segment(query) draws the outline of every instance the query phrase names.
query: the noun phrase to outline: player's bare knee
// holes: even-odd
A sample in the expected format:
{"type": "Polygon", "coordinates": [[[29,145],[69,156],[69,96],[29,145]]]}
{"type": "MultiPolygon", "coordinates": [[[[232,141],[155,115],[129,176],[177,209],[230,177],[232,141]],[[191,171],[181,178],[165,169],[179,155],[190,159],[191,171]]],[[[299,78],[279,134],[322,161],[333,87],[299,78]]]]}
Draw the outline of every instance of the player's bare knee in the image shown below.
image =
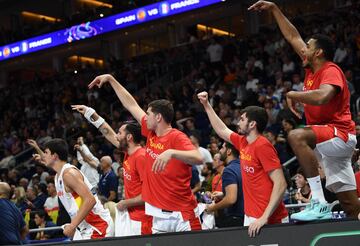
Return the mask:
{"type": "Polygon", "coordinates": [[[288,136],[288,141],[292,148],[296,148],[301,147],[301,146],[306,144],[306,142],[304,138],[304,132],[300,129],[296,129],[291,131],[290,132],[288,136]]]}

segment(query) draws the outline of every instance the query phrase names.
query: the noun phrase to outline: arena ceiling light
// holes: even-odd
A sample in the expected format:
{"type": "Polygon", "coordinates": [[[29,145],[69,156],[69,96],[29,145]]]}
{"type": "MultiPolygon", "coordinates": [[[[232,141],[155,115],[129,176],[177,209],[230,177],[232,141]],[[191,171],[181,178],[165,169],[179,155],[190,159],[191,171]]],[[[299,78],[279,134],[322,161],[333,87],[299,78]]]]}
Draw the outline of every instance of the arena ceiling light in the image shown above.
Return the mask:
{"type": "Polygon", "coordinates": [[[92,65],[96,65],[103,66],[104,64],[104,60],[102,59],[95,58],[91,57],[79,56],[75,55],[68,58],[69,61],[75,63],[79,62],[82,63],[88,63],[92,65]]]}
{"type": "Polygon", "coordinates": [[[49,16],[44,15],[31,12],[25,11],[23,11],[21,12],[22,16],[35,19],[40,20],[45,20],[50,22],[54,22],[61,21],[61,19],[49,16]]]}
{"type": "Polygon", "coordinates": [[[98,7],[104,7],[113,8],[113,5],[108,3],[103,2],[95,0],[78,0],[83,3],[84,3],[98,7]]]}
{"type": "Polygon", "coordinates": [[[235,37],[235,34],[230,32],[229,32],[219,29],[207,26],[199,24],[197,25],[197,29],[205,32],[210,31],[212,31],[214,35],[224,36],[224,35],[226,36],[235,37]]]}

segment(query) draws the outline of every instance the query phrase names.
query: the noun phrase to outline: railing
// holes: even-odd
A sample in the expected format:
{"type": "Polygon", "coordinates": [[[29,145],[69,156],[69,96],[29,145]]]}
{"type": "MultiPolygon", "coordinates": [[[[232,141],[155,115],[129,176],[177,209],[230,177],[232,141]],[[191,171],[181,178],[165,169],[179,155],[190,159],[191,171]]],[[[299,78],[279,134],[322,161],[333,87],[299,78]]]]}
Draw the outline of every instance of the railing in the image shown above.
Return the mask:
{"type": "Polygon", "coordinates": [[[30,228],[29,233],[34,233],[42,231],[52,231],[63,230],[63,227],[61,226],[56,226],[54,227],[39,228],[31,229],[30,228]]]}
{"type": "Polygon", "coordinates": [[[293,157],[281,165],[284,167],[286,167],[291,164],[297,160],[296,156],[293,157]]]}
{"type": "MultiPolygon", "coordinates": [[[[60,236],[54,238],[43,240],[32,240],[30,239],[26,242],[29,244],[41,244],[46,245],[50,243],[63,242],[65,242],[71,240],[67,237],[62,236],[58,235],[60,236]]],[[[60,226],[53,226],[55,227],[38,228],[30,229],[28,235],[39,232],[44,231],[42,232],[55,231],[62,231],[64,227],[60,226]]]]}
{"type": "MultiPolygon", "coordinates": [[[[284,206],[288,209],[293,208],[299,208],[304,207],[308,205],[310,205],[310,203],[302,203],[298,204],[287,204],[284,206]]],[[[330,206],[330,210],[331,210],[337,205],[341,203],[337,200],[333,202],[328,206],[330,206]]]]}
{"type": "Polygon", "coordinates": [[[299,204],[285,204],[285,206],[287,209],[294,208],[299,208],[304,207],[310,204],[311,203],[301,203],[299,204]]]}

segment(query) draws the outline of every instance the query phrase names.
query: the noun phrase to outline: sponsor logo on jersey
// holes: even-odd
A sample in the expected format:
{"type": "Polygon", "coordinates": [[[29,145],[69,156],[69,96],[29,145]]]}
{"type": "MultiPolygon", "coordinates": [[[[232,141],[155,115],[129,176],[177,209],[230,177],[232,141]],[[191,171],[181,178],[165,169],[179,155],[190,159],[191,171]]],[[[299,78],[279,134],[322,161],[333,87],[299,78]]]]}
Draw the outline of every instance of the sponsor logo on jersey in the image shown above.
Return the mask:
{"type": "Polygon", "coordinates": [[[254,174],[255,170],[254,171],[254,167],[249,166],[245,165],[243,165],[243,168],[246,173],[249,173],[254,174]]]}
{"type": "Polygon", "coordinates": [[[123,170],[123,174],[124,178],[125,178],[130,181],[133,180],[131,178],[131,174],[129,174],[124,168],[123,170]]]}
{"type": "Polygon", "coordinates": [[[152,149],[148,148],[146,148],[147,155],[148,153],[150,157],[155,160],[158,156],[159,155],[155,153],[152,149]]]}

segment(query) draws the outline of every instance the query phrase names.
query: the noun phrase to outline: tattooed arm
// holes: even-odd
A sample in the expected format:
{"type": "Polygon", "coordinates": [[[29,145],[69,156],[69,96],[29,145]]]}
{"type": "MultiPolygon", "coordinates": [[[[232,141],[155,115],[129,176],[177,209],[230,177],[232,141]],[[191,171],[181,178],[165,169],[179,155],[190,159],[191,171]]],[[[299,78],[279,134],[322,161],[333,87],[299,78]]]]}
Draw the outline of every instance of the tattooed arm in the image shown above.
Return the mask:
{"type": "Polygon", "coordinates": [[[110,142],[117,148],[119,147],[119,142],[116,137],[116,133],[115,132],[107,122],[105,122],[100,126],[99,130],[106,139],[110,142]]]}
{"type": "Polygon", "coordinates": [[[119,146],[119,141],[117,140],[115,131],[111,128],[111,126],[98,115],[95,110],[91,109],[91,111],[87,110],[90,108],[84,105],[72,105],[72,109],[77,111],[86,117],[87,117],[85,113],[94,111],[93,112],[90,116],[90,123],[95,124],[92,122],[96,122],[95,123],[99,121],[99,119],[102,119],[102,122],[100,126],[96,126],[105,138],[110,142],[116,147],[118,148],[119,146]]]}

